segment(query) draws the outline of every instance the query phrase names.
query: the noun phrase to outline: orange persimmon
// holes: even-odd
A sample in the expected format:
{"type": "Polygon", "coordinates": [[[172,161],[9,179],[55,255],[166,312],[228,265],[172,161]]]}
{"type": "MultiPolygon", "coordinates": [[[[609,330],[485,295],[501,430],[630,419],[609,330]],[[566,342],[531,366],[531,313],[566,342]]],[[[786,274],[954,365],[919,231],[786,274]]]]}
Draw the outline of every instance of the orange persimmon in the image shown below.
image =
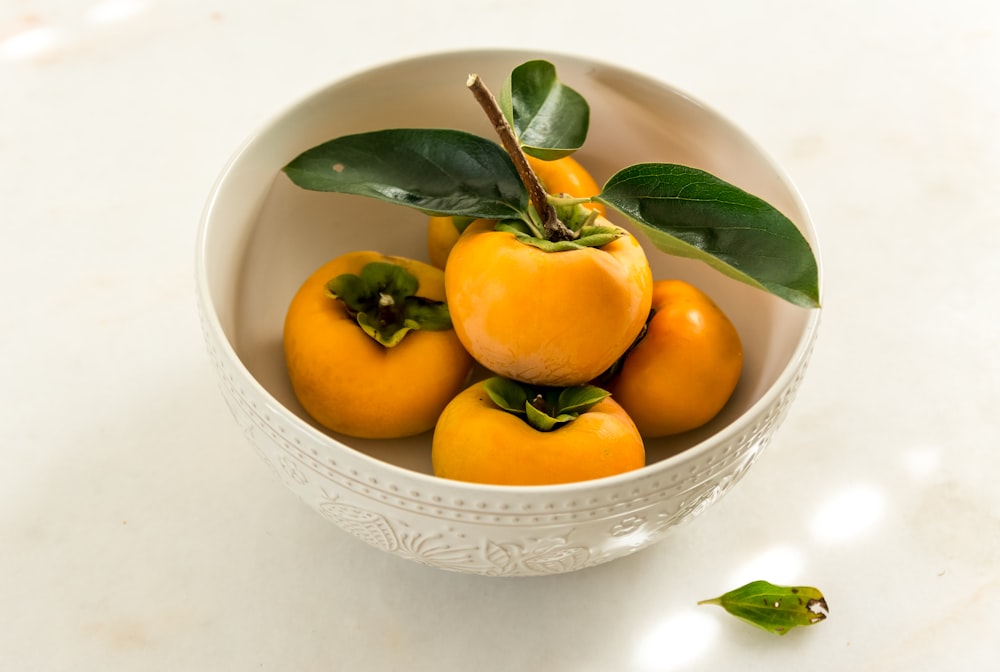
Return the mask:
{"type": "Polygon", "coordinates": [[[642,246],[631,234],[598,216],[597,224],[620,235],[601,247],[586,247],[550,252],[525,242],[509,231],[495,230],[493,222],[480,219],[470,225],[456,243],[445,270],[446,292],[455,332],[470,354],[484,367],[504,377],[540,385],[565,386],[585,384],[603,372],[621,356],[639,334],[647,318],[651,300],[652,274],[642,246]]]}
{"type": "Polygon", "coordinates": [[[512,382],[494,378],[474,384],[455,397],[442,413],[435,428],[432,446],[432,461],[435,475],[455,480],[502,485],[544,485],[588,480],[622,473],[645,466],[645,453],[642,438],[631,420],[621,407],[602,391],[588,403],[576,406],[568,416],[557,402],[559,390],[545,390],[544,395],[549,396],[547,424],[556,426],[543,430],[529,423],[517,409],[533,403],[532,409],[542,405],[530,393],[511,406],[495,397],[489,385],[499,382],[509,386],[512,382]]]}
{"type": "Polygon", "coordinates": [[[450,325],[446,306],[442,271],[422,262],[364,250],[339,256],[315,271],[298,290],[287,309],[283,336],[286,365],[294,393],[307,413],[320,425],[337,432],[361,438],[396,438],[431,430],[445,404],[467,383],[473,364],[450,325]]]}
{"type": "Polygon", "coordinates": [[[704,425],[718,414],[734,392],[742,370],[743,354],[741,340],[735,326],[709,296],[691,284],[678,280],[658,280],[653,285],[652,314],[643,337],[628,353],[620,364],[620,369],[606,387],[631,416],[645,439],[681,433],[704,425]]]}

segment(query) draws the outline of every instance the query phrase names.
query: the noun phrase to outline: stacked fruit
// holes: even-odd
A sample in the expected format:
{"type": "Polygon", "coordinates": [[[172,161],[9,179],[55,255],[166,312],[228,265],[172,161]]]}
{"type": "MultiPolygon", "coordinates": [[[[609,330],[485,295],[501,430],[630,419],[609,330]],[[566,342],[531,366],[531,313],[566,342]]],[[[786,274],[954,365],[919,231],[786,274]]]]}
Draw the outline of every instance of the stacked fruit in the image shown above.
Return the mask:
{"type": "Polygon", "coordinates": [[[570,156],[586,136],[589,109],[578,93],[558,82],[550,63],[533,60],[512,71],[499,104],[476,76],[468,85],[497,129],[502,146],[459,131],[400,129],[341,137],[307,151],[284,169],[303,188],[365,195],[414,207],[430,215],[428,249],[432,264],[369,252],[348,253],[326,264],[307,280],[290,304],[284,334],[286,362],[294,391],[307,412],[322,426],[351,436],[392,438],[433,430],[432,454],[435,474],[458,480],[517,485],[561,483],[613,475],[645,465],[643,439],[688,431],[711,420],[732,396],[742,368],[742,347],[735,327],[710,298],[686,282],[653,278],[644,248],[630,232],[607,219],[605,205],[625,215],[663,251],[703,259],[723,272],[804,306],[818,304],[815,258],[794,225],[766,203],[702,171],[668,164],[645,164],[620,171],[600,189],[585,169],[570,156]]]}

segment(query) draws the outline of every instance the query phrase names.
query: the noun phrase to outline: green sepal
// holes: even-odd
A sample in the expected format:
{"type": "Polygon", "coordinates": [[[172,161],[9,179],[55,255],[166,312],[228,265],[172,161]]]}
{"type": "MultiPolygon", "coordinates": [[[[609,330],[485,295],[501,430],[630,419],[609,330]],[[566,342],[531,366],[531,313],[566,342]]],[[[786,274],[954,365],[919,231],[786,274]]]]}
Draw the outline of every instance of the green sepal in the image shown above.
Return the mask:
{"type": "Polygon", "coordinates": [[[543,240],[541,231],[531,222],[524,220],[517,220],[512,219],[508,220],[501,220],[494,225],[494,230],[508,232],[513,234],[520,239],[529,238],[536,238],[543,240]]]}
{"type": "Polygon", "coordinates": [[[537,431],[552,431],[571,422],[609,396],[610,392],[594,386],[555,387],[543,386],[535,386],[502,377],[492,377],[483,382],[484,388],[490,398],[500,409],[520,417],[537,431]]]}
{"type": "Polygon", "coordinates": [[[599,248],[612,242],[623,235],[622,231],[613,227],[599,226],[588,226],[582,228],[579,232],[579,237],[574,242],[581,247],[590,247],[599,248]]]}
{"type": "Polygon", "coordinates": [[[585,207],[586,203],[592,202],[591,198],[579,198],[548,194],[547,201],[553,206],[560,221],[572,231],[577,232],[587,226],[595,226],[599,213],[594,209],[585,207]]]}
{"type": "Polygon", "coordinates": [[[525,414],[525,406],[528,402],[528,390],[521,384],[513,380],[501,377],[493,377],[483,381],[484,388],[491,400],[501,409],[514,414],[525,414]]]}
{"type": "Polygon", "coordinates": [[[592,385],[553,388],[560,390],[555,405],[562,413],[573,413],[580,414],[585,412],[601,401],[610,396],[610,392],[592,385]]]}
{"type": "Polygon", "coordinates": [[[452,324],[446,303],[417,296],[419,282],[416,277],[401,266],[385,262],[371,262],[363,267],[359,274],[342,274],[328,281],[325,286],[328,296],[342,303],[350,315],[354,316],[360,328],[384,347],[394,347],[412,330],[436,331],[450,329],[452,324]]]}
{"type": "Polygon", "coordinates": [[[548,240],[532,230],[531,225],[521,220],[505,220],[500,222],[495,226],[495,230],[513,233],[520,242],[551,253],[583,249],[588,247],[599,248],[613,241],[622,235],[621,231],[612,227],[597,226],[585,227],[579,231],[577,239],[566,241],[552,241],[548,240]]]}
{"type": "Polygon", "coordinates": [[[525,419],[531,426],[540,431],[548,432],[571,421],[576,419],[579,415],[578,413],[560,413],[554,417],[547,412],[539,409],[530,402],[527,402],[524,408],[525,412],[525,419]]]}
{"type": "Polygon", "coordinates": [[[701,601],[697,604],[714,604],[722,607],[731,614],[750,624],[778,635],[784,635],[794,627],[813,625],[826,619],[829,613],[829,608],[823,594],[816,588],[803,586],[795,587],[780,586],[762,580],[752,582],[716,598],[701,601]]]}
{"type": "Polygon", "coordinates": [[[385,347],[393,347],[399,344],[407,333],[414,329],[419,328],[419,326],[414,320],[403,320],[401,325],[397,325],[392,329],[388,329],[383,325],[377,322],[377,318],[374,318],[363,312],[357,314],[356,319],[358,324],[366,334],[385,347]]]}

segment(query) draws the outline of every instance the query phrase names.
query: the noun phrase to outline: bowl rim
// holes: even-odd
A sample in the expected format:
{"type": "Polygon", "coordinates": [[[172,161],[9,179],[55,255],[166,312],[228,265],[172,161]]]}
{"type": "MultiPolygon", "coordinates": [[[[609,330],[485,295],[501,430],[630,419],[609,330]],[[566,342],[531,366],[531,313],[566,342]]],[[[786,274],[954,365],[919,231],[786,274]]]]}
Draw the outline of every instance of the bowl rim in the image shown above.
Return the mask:
{"type": "Polygon", "coordinates": [[[223,190],[243,158],[262,137],[273,131],[287,117],[337,87],[359,78],[369,77],[405,64],[411,65],[461,57],[471,59],[477,56],[574,61],[580,65],[604,68],[651,84],[683,99],[740,137],[772,170],[802,215],[799,225],[809,241],[817,262],[820,298],[823,294],[823,266],[820,245],[811,214],[798,189],[784,168],[757,141],[734,122],[706,103],[674,85],[633,69],[592,57],[558,51],[517,48],[458,48],[424,53],[365,66],[319,86],[280,108],[248,134],[232,153],[213,182],[200,215],[195,246],[195,283],[203,330],[211,330],[213,339],[221,346],[220,358],[224,356],[256,393],[284,412],[296,430],[317,441],[348,452],[366,465],[388,471],[395,477],[467,497],[471,494],[502,496],[546,495],[561,496],[598,489],[613,489],[623,485],[655,478],[661,473],[698,458],[717,444],[731,441],[744,432],[791,384],[809,358],[819,327],[822,307],[800,309],[810,311],[792,354],[780,374],[752,405],[719,431],[677,453],[635,470],[590,480],[548,485],[500,485],[458,481],[414,470],[378,459],[331,436],[307,422],[289,409],[258,381],[242,361],[222,326],[211,295],[205,251],[211,222],[223,190]]]}

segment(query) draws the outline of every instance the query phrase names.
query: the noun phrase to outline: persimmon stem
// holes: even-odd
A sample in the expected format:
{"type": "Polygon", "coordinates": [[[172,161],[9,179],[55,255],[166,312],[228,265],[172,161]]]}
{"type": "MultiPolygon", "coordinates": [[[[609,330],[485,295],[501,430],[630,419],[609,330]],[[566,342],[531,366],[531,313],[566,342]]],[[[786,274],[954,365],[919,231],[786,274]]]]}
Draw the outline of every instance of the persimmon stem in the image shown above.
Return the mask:
{"type": "Polygon", "coordinates": [[[497,133],[504,148],[510,156],[521,179],[528,191],[529,197],[542,222],[546,239],[553,241],[575,240],[576,236],[558,217],[555,209],[548,201],[546,192],[539,179],[530,166],[513,130],[505,117],[492,93],[477,74],[471,74],[467,81],[467,86],[486,114],[497,133]]]}

